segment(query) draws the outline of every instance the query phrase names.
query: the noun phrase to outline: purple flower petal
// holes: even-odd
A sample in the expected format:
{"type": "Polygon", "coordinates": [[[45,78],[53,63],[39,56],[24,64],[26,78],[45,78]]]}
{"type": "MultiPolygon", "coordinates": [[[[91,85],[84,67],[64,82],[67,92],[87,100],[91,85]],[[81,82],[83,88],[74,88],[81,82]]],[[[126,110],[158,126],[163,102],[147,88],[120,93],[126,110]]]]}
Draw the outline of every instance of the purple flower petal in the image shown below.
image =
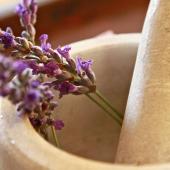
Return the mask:
{"type": "Polygon", "coordinates": [[[40,100],[41,96],[40,92],[37,90],[33,89],[29,89],[29,92],[28,90],[27,94],[25,98],[25,101],[27,104],[36,102],[40,100]]]}
{"type": "Polygon", "coordinates": [[[40,81],[38,80],[33,80],[31,83],[31,87],[34,88],[36,88],[40,85],[40,81]]]}
{"type": "Polygon", "coordinates": [[[15,71],[19,74],[21,74],[25,69],[29,68],[28,63],[27,65],[24,61],[18,60],[20,61],[16,61],[13,63],[13,67],[15,71]]]}
{"type": "Polygon", "coordinates": [[[48,37],[48,35],[46,34],[42,34],[39,38],[41,45],[41,49],[42,47],[43,51],[48,52],[49,48],[51,48],[51,44],[49,43],[47,43],[48,37]]]}
{"type": "Polygon", "coordinates": [[[41,43],[42,44],[46,44],[46,43],[48,39],[48,35],[46,34],[42,34],[39,38],[39,39],[41,43]]]}
{"type": "Polygon", "coordinates": [[[38,4],[33,0],[32,0],[30,6],[30,8],[33,14],[36,14],[38,9],[38,4]]]}
{"type": "Polygon", "coordinates": [[[23,0],[23,4],[27,9],[30,5],[30,0],[23,0]]]}
{"type": "Polygon", "coordinates": [[[25,26],[27,26],[31,24],[31,15],[32,15],[30,11],[28,10],[24,10],[22,13],[22,21],[25,26]]]}
{"type": "Polygon", "coordinates": [[[64,124],[62,120],[56,120],[53,122],[53,126],[54,126],[56,130],[61,130],[64,126],[64,124]]]}
{"type": "Polygon", "coordinates": [[[62,72],[57,63],[56,64],[56,60],[55,62],[54,60],[49,62],[45,65],[44,69],[45,73],[50,76],[56,76],[61,74],[62,72]]]}
{"type": "Polygon", "coordinates": [[[22,11],[23,13],[24,7],[20,4],[16,6],[16,13],[20,16],[22,16],[22,11]]]}
{"type": "Polygon", "coordinates": [[[84,60],[79,57],[77,57],[77,63],[76,61],[77,67],[77,72],[80,73],[81,71],[81,69],[86,72],[90,69],[90,67],[93,63],[93,61],[91,60],[84,60]]]}
{"type": "Polygon", "coordinates": [[[71,59],[70,58],[70,53],[71,47],[67,45],[63,47],[60,47],[60,46],[56,49],[59,54],[67,60],[71,59]]]}
{"type": "Polygon", "coordinates": [[[66,82],[63,82],[55,86],[54,88],[60,91],[59,97],[61,98],[62,96],[67,94],[76,92],[78,88],[77,89],[77,85],[76,87],[75,85],[68,82],[69,81],[64,81],[66,82]]]}
{"type": "Polygon", "coordinates": [[[0,36],[0,43],[4,45],[4,48],[8,48],[11,47],[14,41],[14,38],[13,37],[10,33],[6,32],[4,34],[0,36]]]}

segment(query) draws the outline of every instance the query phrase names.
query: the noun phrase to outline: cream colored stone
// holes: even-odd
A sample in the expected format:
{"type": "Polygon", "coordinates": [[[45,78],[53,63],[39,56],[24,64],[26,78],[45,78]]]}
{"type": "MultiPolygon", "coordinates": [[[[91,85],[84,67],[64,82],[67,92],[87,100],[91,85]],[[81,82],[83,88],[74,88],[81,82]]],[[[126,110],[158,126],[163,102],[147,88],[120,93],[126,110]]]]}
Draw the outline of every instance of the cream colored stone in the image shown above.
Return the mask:
{"type": "MultiPolygon", "coordinates": [[[[36,133],[26,118],[18,118],[15,113],[15,107],[11,105],[9,101],[1,99],[0,103],[1,103],[0,115],[2,115],[0,121],[0,170],[157,170],[170,169],[170,165],[136,166],[124,166],[95,161],[77,156],[56,148],[47,142],[36,133]]],[[[95,60],[94,67],[97,74],[99,88],[114,102],[116,107],[121,111],[124,112],[132,74],[139,39],[139,35],[130,34],[126,35],[121,35],[108,38],[103,38],[95,40],[93,39],[80,42],[73,44],[73,55],[80,54],[88,58],[93,56],[95,60]],[[111,71],[107,75],[110,76],[110,80],[106,86],[100,76],[107,80],[107,77],[104,77],[102,72],[108,69],[111,71]],[[108,61],[106,64],[104,60],[108,61]]],[[[101,122],[102,118],[104,127],[108,122],[112,123],[111,134],[113,129],[113,137],[116,143],[119,134],[119,130],[114,122],[111,122],[110,118],[105,115],[89,102],[82,98],[78,101],[75,102],[73,98],[69,97],[71,101],[68,99],[63,99],[68,105],[66,109],[61,102],[61,106],[60,110],[63,117],[67,118],[69,124],[73,122],[70,119],[78,117],[80,123],[83,123],[86,131],[92,131],[92,129],[87,129],[88,125],[92,125],[87,120],[91,121],[92,118],[95,118],[94,124],[92,128],[96,128],[95,123],[101,122]],[[88,110],[87,105],[91,110],[87,112],[87,119],[85,116],[81,118],[81,113],[77,115],[72,110],[73,118],[66,117],[71,106],[68,102],[72,102],[72,109],[77,111],[79,106],[83,107],[83,104],[85,104],[84,110],[88,110]],[[86,126],[83,121],[87,122],[86,126]]],[[[60,139],[64,142],[63,147],[69,150],[67,140],[74,141],[74,133],[72,130],[76,130],[74,124],[71,130],[72,133],[65,141],[65,139],[69,133],[63,131],[60,135],[60,139]],[[69,139],[71,135],[73,136],[73,139],[69,139]]],[[[80,142],[83,135],[79,132],[84,128],[80,126],[81,129],[76,132],[80,135],[76,144],[72,143],[71,148],[74,145],[82,147],[85,143],[81,146],[78,142],[80,142]]],[[[114,144],[113,146],[113,159],[115,154],[114,144]]],[[[106,137],[102,131],[101,135],[106,137]]],[[[108,147],[111,149],[112,145],[108,147]]]]}
{"type": "Polygon", "coordinates": [[[170,0],[151,0],[151,2],[145,23],[141,40],[136,63],[130,92],[127,105],[126,112],[120,139],[117,156],[117,162],[120,163],[146,164],[149,163],[164,163],[170,161],[170,0]]]}

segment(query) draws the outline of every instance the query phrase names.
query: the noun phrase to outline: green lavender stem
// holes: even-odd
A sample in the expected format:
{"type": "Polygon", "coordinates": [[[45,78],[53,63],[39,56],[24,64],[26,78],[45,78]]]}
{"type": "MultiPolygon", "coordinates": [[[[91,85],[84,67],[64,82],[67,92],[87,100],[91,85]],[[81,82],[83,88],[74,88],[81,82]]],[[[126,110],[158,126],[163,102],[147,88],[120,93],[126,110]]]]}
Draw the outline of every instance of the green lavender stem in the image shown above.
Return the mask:
{"type": "Polygon", "coordinates": [[[53,136],[54,139],[57,147],[60,148],[61,148],[60,143],[57,136],[54,126],[51,126],[51,129],[53,136]]]}
{"type": "Polygon", "coordinates": [[[121,126],[122,125],[122,121],[124,121],[114,112],[112,113],[109,111],[100,103],[94,98],[90,95],[88,94],[85,95],[96,104],[102,109],[111,117],[121,126]]]}
{"type": "Polygon", "coordinates": [[[106,99],[97,89],[95,93],[96,95],[96,96],[100,98],[110,109],[114,112],[122,119],[123,119],[123,117],[120,112],[117,111],[108,100],[109,99],[106,99]]]}

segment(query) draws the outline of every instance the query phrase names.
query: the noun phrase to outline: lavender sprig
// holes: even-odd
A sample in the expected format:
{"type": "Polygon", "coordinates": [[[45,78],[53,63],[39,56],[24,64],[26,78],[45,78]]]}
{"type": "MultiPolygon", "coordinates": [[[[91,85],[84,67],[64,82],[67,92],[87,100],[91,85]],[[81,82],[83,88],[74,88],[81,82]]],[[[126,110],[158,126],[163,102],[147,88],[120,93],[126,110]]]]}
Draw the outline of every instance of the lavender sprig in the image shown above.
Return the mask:
{"type": "MultiPolygon", "coordinates": [[[[50,43],[47,43],[47,40],[48,36],[43,34],[40,38],[41,45],[40,46],[36,46],[30,41],[22,37],[14,37],[16,36],[10,34],[11,41],[5,41],[7,40],[9,35],[7,35],[6,31],[4,31],[0,30],[0,41],[4,46],[4,48],[8,48],[8,50],[10,50],[12,55],[17,59],[25,59],[26,62],[31,62],[33,67],[32,68],[34,73],[37,74],[43,74],[51,77],[55,79],[55,80],[48,84],[52,87],[57,87],[60,83],[64,83],[69,82],[70,86],[76,86],[77,91],[68,91],[67,95],[69,93],[71,93],[76,95],[81,94],[83,94],[95,92],[96,88],[95,81],[95,75],[91,68],[90,69],[91,64],[89,65],[89,60],[87,61],[83,60],[82,62],[78,57],[77,62],[76,62],[72,56],[71,58],[70,51],[71,48],[67,46],[62,48],[58,47],[56,50],[52,49],[50,43]],[[44,69],[50,66],[49,68],[55,68],[53,72],[54,73],[49,74],[49,69],[44,69]],[[88,67],[85,68],[85,65],[88,65],[88,67]],[[64,62],[63,59],[67,59],[64,62]]],[[[61,89],[59,88],[54,88],[57,89],[61,89]]]]}
{"type": "Polygon", "coordinates": [[[56,120],[52,117],[54,109],[57,107],[57,102],[53,100],[54,96],[51,90],[55,90],[59,91],[59,99],[65,95],[70,94],[79,95],[84,94],[87,96],[120,124],[122,121],[122,117],[100,93],[96,89],[96,77],[91,67],[93,62],[92,60],[84,60],[79,56],[75,59],[70,55],[71,47],[67,45],[63,47],[59,46],[54,50],[48,40],[48,34],[42,34],[39,38],[40,44],[35,46],[35,37],[36,31],[34,26],[36,22],[37,14],[37,3],[33,0],[23,0],[23,2],[17,6],[17,13],[20,18],[21,25],[24,29],[20,37],[16,37],[13,33],[12,29],[8,28],[4,31],[0,29],[0,44],[3,48],[0,51],[4,52],[8,51],[8,54],[13,57],[13,59],[0,56],[0,95],[4,97],[8,97],[13,103],[18,105],[18,110],[20,114],[27,114],[33,126],[42,133],[46,139],[47,137],[46,128],[51,125],[52,131],[57,144],[56,134],[54,132],[54,128],[57,130],[61,130],[65,124],[60,120],[56,120]],[[93,92],[106,106],[110,108],[113,112],[108,111],[100,102],[91,95],[93,92]],[[48,79],[50,81],[44,81],[48,79]]]}
{"type": "Polygon", "coordinates": [[[22,32],[23,37],[27,38],[28,39],[33,42],[34,42],[36,31],[34,25],[36,23],[37,17],[37,13],[38,7],[37,3],[33,0],[23,0],[23,3],[19,4],[16,9],[16,11],[18,15],[20,18],[20,20],[21,26],[25,28],[25,31],[22,32]]]}

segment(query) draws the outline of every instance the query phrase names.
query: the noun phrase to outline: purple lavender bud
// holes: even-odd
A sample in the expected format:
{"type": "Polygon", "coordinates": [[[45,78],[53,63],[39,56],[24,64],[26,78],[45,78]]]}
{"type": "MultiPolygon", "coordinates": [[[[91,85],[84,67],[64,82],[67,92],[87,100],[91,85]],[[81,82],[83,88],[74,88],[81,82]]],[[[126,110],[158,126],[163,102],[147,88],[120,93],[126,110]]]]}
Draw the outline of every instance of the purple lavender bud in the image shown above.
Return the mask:
{"type": "Polygon", "coordinates": [[[53,60],[51,61],[46,64],[44,69],[46,74],[50,76],[54,76],[54,77],[59,75],[62,74],[62,70],[61,70],[56,62],[56,61],[53,60]]]}
{"type": "Polygon", "coordinates": [[[54,126],[56,130],[61,130],[64,126],[64,124],[62,120],[56,120],[53,122],[53,126],[54,126]]]}
{"type": "Polygon", "coordinates": [[[51,44],[49,43],[47,43],[48,37],[48,35],[46,34],[42,34],[39,38],[41,45],[41,49],[42,47],[43,51],[48,52],[49,48],[51,48],[51,44]]]}
{"type": "MultiPolygon", "coordinates": [[[[36,16],[37,8],[38,8],[36,2],[35,4],[34,0],[23,0],[23,4],[19,4],[16,9],[16,11],[20,18],[21,23],[23,27],[27,27],[31,25],[34,26],[31,24],[35,24],[36,20],[36,16]]],[[[31,26],[28,31],[31,35],[32,36],[36,35],[35,34],[35,31],[31,26]]]]}
{"type": "Polygon", "coordinates": [[[52,100],[54,98],[54,94],[50,91],[49,90],[44,92],[45,97],[49,100],[52,100]]]}
{"type": "Polygon", "coordinates": [[[70,53],[71,47],[67,45],[61,48],[60,46],[56,49],[59,54],[67,60],[70,60],[70,53]]]}
{"type": "Polygon", "coordinates": [[[27,26],[31,24],[31,12],[27,10],[24,10],[22,13],[22,18],[23,26],[27,26]]]}
{"type": "Polygon", "coordinates": [[[89,70],[91,65],[92,65],[93,61],[91,60],[86,60],[88,61],[81,59],[79,56],[77,59],[77,71],[80,75],[81,71],[81,69],[86,72],[89,70]]]}
{"type": "Polygon", "coordinates": [[[40,102],[41,94],[38,90],[33,89],[29,89],[29,90],[26,95],[25,97],[25,101],[28,105],[34,103],[38,102],[39,100],[40,102]]]}
{"type": "Polygon", "coordinates": [[[30,7],[30,8],[32,12],[32,14],[36,14],[38,9],[38,4],[33,0],[31,0],[30,7]]]}
{"type": "Polygon", "coordinates": [[[17,72],[15,73],[21,74],[25,69],[29,68],[29,66],[26,62],[19,60],[17,62],[16,60],[13,64],[13,69],[17,72]]]}
{"type": "Polygon", "coordinates": [[[13,31],[11,27],[7,27],[6,30],[6,32],[12,35],[13,35],[13,31]]]}
{"type": "Polygon", "coordinates": [[[37,118],[29,118],[30,121],[33,126],[33,127],[37,127],[41,126],[41,120],[37,118]]]}
{"type": "Polygon", "coordinates": [[[76,92],[77,90],[77,86],[75,86],[75,85],[68,82],[68,81],[64,81],[66,82],[63,82],[55,86],[54,88],[60,91],[59,97],[61,98],[62,96],[67,94],[76,92]]]}
{"type": "Polygon", "coordinates": [[[39,39],[41,43],[42,44],[46,44],[46,43],[48,39],[48,35],[46,34],[42,34],[39,38],[39,39]]]}
{"type": "Polygon", "coordinates": [[[16,13],[20,16],[22,16],[22,11],[23,13],[24,7],[20,4],[19,3],[16,7],[16,13]]]}
{"type": "Polygon", "coordinates": [[[40,68],[34,60],[29,60],[25,62],[27,63],[26,64],[30,67],[29,68],[33,70],[33,74],[35,74],[35,75],[39,73],[40,68]]]}
{"type": "Polygon", "coordinates": [[[4,34],[0,36],[0,43],[4,45],[4,48],[9,48],[13,45],[14,41],[14,40],[13,36],[9,33],[8,32],[4,32],[4,34]]]}
{"type": "Polygon", "coordinates": [[[28,8],[30,5],[30,0],[23,0],[23,4],[25,8],[28,8]]]}
{"type": "Polygon", "coordinates": [[[31,87],[33,88],[37,88],[40,84],[40,81],[36,80],[33,80],[31,83],[31,87]]]}

